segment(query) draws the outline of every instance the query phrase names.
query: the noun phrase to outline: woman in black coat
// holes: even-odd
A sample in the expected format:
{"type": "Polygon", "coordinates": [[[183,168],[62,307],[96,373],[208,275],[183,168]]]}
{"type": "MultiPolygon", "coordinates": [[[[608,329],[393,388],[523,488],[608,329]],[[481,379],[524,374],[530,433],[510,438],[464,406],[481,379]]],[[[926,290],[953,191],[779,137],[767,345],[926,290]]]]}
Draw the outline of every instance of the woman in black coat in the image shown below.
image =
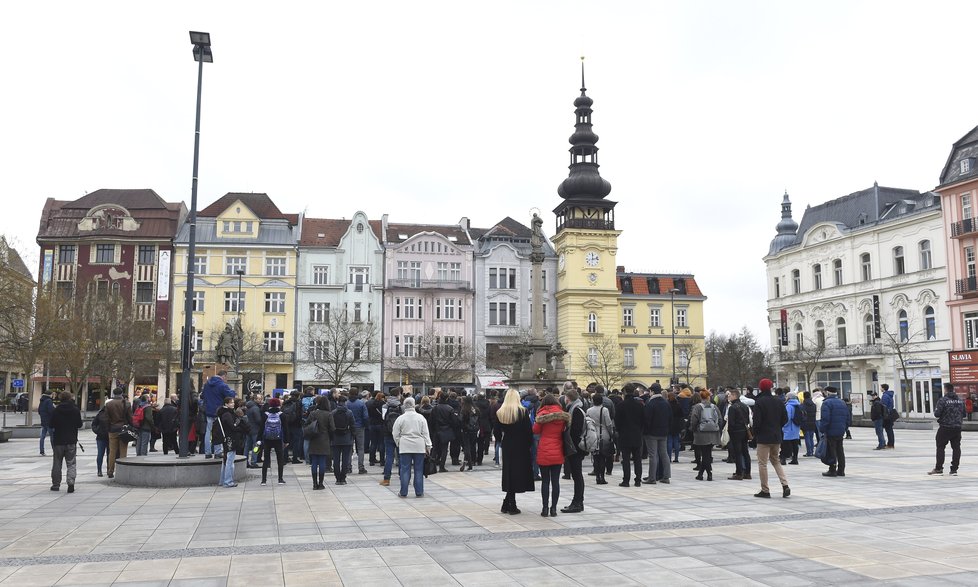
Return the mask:
{"type": "Polygon", "coordinates": [[[814,447],[817,441],[816,413],[817,409],[810,392],[805,392],[802,406],[804,410],[804,417],[801,428],[804,433],[806,446],[806,452],[804,456],[809,457],[814,456],[814,447]]]}
{"type": "Polygon", "coordinates": [[[667,454],[672,457],[674,463],[679,463],[679,453],[682,449],[681,434],[685,424],[685,418],[682,409],[674,392],[669,392],[668,397],[668,401],[671,411],[671,417],[669,427],[669,435],[667,441],[667,454]]]}
{"type": "Polygon", "coordinates": [[[500,512],[513,515],[521,513],[516,504],[515,494],[535,491],[531,452],[534,439],[529,415],[520,402],[519,392],[514,389],[510,389],[496,415],[502,434],[502,489],[506,494],[500,512]]]}

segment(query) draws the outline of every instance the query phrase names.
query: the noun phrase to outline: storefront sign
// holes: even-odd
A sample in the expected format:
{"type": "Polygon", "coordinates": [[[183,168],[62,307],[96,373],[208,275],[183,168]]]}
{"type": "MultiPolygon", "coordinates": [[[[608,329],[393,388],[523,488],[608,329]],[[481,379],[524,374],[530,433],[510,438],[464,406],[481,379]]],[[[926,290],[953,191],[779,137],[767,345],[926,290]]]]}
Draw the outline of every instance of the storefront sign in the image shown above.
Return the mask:
{"type": "Polygon", "coordinates": [[[51,281],[53,268],[54,250],[45,250],[44,253],[43,261],[42,286],[47,284],[51,281]]]}
{"type": "Polygon", "coordinates": [[[950,381],[954,386],[956,392],[960,395],[968,395],[978,391],[978,350],[973,351],[949,351],[950,381]]]}

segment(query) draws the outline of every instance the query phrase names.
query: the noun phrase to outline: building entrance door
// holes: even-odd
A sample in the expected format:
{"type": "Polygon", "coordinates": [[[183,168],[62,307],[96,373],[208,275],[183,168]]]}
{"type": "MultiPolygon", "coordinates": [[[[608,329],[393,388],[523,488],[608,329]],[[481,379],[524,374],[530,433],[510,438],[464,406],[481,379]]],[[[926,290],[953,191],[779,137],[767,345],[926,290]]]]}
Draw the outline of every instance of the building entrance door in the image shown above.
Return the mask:
{"type": "Polygon", "coordinates": [[[937,379],[914,379],[912,385],[910,404],[910,408],[911,416],[933,416],[933,412],[937,402],[941,395],[941,380],[937,379]]]}

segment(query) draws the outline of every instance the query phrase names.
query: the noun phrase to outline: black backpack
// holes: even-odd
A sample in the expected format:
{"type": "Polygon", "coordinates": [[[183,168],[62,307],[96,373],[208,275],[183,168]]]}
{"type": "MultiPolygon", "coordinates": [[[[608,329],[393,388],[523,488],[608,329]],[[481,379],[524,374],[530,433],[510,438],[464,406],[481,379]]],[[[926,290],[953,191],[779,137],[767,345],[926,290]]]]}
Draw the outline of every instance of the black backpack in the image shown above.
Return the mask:
{"type": "Polygon", "coordinates": [[[792,423],[799,428],[803,426],[805,419],[805,411],[803,406],[800,404],[795,406],[793,413],[792,419],[792,423]]]}
{"type": "Polygon", "coordinates": [[[352,427],[353,422],[352,413],[350,410],[344,407],[336,408],[336,410],[333,415],[334,422],[335,434],[340,435],[344,435],[349,433],[352,427]]]}
{"type": "Polygon", "coordinates": [[[396,419],[402,414],[402,410],[400,406],[389,406],[385,416],[385,426],[388,435],[393,435],[393,429],[396,419]]]}
{"type": "Polygon", "coordinates": [[[480,429],[479,411],[474,407],[469,414],[466,422],[465,423],[465,428],[467,432],[472,433],[478,433],[480,429]]]}

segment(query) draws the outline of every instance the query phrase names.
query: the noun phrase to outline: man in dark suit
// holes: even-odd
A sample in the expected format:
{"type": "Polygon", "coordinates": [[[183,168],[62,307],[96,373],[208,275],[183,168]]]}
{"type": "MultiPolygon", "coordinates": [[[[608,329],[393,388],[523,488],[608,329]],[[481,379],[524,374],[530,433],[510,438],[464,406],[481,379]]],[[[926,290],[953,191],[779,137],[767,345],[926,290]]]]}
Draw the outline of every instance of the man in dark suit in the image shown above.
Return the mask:
{"type": "Polygon", "coordinates": [[[641,486],[642,472],[642,455],[644,412],[644,407],[636,396],[636,386],[630,383],[623,386],[624,399],[616,410],[615,423],[619,436],[619,447],[621,451],[621,463],[623,471],[623,480],[620,486],[628,488],[631,470],[630,464],[634,464],[635,474],[635,487],[641,486]]]}

